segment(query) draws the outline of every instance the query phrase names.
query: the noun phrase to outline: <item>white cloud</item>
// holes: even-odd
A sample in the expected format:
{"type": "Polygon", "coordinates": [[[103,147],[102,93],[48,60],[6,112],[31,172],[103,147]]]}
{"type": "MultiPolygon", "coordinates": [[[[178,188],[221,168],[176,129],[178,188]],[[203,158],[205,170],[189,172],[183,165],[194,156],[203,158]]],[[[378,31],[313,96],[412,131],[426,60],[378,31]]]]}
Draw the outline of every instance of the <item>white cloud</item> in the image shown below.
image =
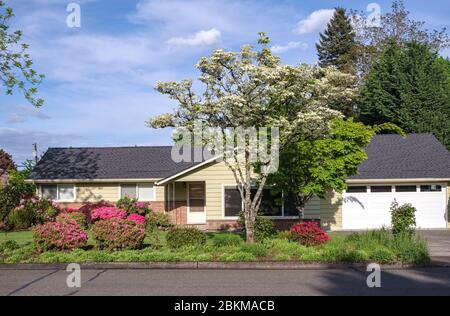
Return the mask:
{"type": "Polygon", "coordinates": [[[277,53],[282,53],[292,49],[298,49],[305,50],[308,48],[308,44],[303,42],[298,41],[296,42],[291,41],[285,45],[275,45],[271,47],[272,52],[277,53]]]}
{"type": "Polygon", "coordinates": [[[304,34],[322,31],[326,26],[329,21],[333,15],[335,10],[333,9],[320,9],[312,13],[305,19],[298,22],[294,32],[298,34],[304,34]]]}
{"type": "Polygon", "coordinates": [[[209,30],[203,30],[198,32],[192,36],[188,37],[173,37],[168,40],[167,43],[172,46],[209,46],[214,45],[220,42],[221,38],[221,33],[218,29],[213,28],[209,30]]]}
{"type": "Polygon", "coordinates": [[[43,113],[41,109],[37,109],[31,106],[17,105],[15,108],[15,112],[11,113],[8,118],[7,123],[21,123],[27,121],[27,118],[35,118],[43,120],[49,119],[51,117],[43,113]]]}

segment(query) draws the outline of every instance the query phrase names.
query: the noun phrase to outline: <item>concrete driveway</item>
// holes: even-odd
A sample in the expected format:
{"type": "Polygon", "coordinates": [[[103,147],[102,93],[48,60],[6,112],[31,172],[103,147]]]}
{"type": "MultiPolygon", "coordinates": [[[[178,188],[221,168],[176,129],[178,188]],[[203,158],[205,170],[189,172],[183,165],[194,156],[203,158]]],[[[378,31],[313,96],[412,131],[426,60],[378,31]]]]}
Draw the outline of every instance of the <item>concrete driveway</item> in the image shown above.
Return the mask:
{"type": "Polygon", "coordinates": [[[424,230],[419,233],[427,240],[429,248],[432,261],[436,263],[446,263],[450,264],[450,230],[424,230]]]}

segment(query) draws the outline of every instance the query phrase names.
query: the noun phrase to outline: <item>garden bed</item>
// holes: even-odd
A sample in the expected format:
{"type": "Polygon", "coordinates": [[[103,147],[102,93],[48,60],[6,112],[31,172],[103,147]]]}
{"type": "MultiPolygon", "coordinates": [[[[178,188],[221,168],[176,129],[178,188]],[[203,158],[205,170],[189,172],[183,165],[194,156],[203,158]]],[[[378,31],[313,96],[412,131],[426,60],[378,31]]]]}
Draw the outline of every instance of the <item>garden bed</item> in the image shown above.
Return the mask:
{"type": "Polygon", "coordinates": [[[16,232],[5,234],[0,234],[0,245],[7,240],[15,240],[20,246],[16,249],[0,249],[0,263],[88,263],[97,262],[101,263],[110,262],[274,262],[329,263],[345,263],[376,262],[388,264],[400,263],[413,264],[425,264],[429,262],[429,257],[426,242],[418,237],[409,238],[393,237],[389,231],[384,230],[346,235],[335,233],[330,234],[330,241],[320,246],[307,247],[280,237],[269,238],[260,243],[250,244],[245,243],[241,235],[226,233],[208,233],[206,245],[190,246],[185,246],[174,250],[166,246],[165,231],[155,231],[151,233],[147,233],[143,248],[139,250],[110,251],[97,249],[91,237],[87,246],[81,249],[76,249],[72,251],[49,251],[37,254],[33,245],[31,232],[16,232]]]}

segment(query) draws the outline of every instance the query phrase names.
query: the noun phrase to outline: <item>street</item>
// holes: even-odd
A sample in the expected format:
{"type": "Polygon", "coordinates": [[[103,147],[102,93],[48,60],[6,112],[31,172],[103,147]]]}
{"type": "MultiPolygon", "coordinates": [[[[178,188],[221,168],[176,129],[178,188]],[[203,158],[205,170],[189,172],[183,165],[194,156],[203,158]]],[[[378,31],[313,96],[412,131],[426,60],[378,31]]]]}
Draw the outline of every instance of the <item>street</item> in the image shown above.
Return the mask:
{"type": "Polygon", "coordinates": [[[366,284],[367,272],[354,269],[300,270],[161,270],[154,269],[142,270],[123,270],[119,269],[103,270],[81,270],[81,288],[67,288],[66,280],[69,273],[64,270],[0,270],[0,295],[114,295],[199,296],[245,296],[249,295],[254,296],[349,295],[450,295],[450,268],[437,268],[430,268],[395,270],[384,270],[381,274],[381,288],[369,288],[366,284]]]}

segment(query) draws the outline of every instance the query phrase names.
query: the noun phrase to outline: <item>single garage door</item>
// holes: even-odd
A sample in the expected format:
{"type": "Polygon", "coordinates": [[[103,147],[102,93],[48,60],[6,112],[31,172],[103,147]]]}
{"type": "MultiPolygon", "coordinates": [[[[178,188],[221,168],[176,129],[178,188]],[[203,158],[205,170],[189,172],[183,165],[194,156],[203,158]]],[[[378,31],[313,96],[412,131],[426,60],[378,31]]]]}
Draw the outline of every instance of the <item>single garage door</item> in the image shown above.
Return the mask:
{"type": "Polygon", "coordinates": [[[447,228],[446,215],[446,186],[442,184],[429,184],[411,185],[399,184],[397,185],[370,185],[366,186],[354,185],[349,186],[347,191],[343,195],[343,208],[342,213],[343,229],[373,229],[391,226],[391,220],[390,208],[394,198],[401,205],[407,203],[411,203],[417,210],[416,217],[417,227],[422,229],[447,228]]]}

